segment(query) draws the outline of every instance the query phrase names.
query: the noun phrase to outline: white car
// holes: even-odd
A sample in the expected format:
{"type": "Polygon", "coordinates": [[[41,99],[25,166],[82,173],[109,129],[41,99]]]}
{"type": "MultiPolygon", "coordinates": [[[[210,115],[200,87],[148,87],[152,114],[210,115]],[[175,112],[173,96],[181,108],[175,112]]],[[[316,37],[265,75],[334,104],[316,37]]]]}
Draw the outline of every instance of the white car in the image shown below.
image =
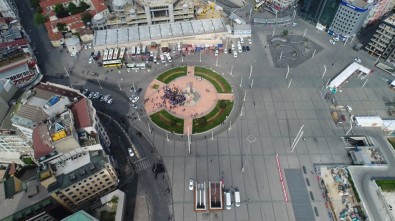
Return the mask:
{"type": "Polygon", "coordinates": [[[153,57],[154,55],[153,51],[150,51],[150,57],[153,57]]]}
{"type": "Polygon", "coordinates": [[[191,178],[189,181],[189,190],[193,190],[194,188],[194,179],[191,178]]]}
{"type": "Polygon", "coordinates": [[[84,49],[88,49],[88,46],[86,45],[84,45],[84,49]]]}
{"type": "Polygon", "coordinates": [[[178,51],[181,51],[181,45],[178,41],[177,46],[178,51]]]}
{"type": "Polygon", "coordinates": [[[355,57],[355,61],[358,63],[361,63],[361,59],[358,57],[356,59],[355,57]]]}
{"type": "Polygon", "coordinates": [[[89,49],[92,48],[92,43],[89,43],[88,46],[89,49]]]}
{"type": "Polygon", "coordinates": [[[241,36],[240,39],[241,44],[244,44],[244,40],[241,36]]]}
{"type": "Polygon", "coordinates": [[[218,56],[218,50],[215,50],[215,56],[218,56]]]}
{"type": "Polygon", "coordinates": [[[112,105],[113,101],[113,99],[111,98],[109,99],[108,99],[107,103],[108,105],[112,105]]]}
{"type": "Polygon", "coordinates": [[[95,99],[99,98],[100,94],[100,92],[95,92],[93,96],[93,99],[95,99]]]}
{"type": "Polygon", "coordinates": [[[250,39],[248,39],[248,43],[251,44],[252,44],[252,40],[250,39]]]}
{"type": "Polygon", "coordinates": [[[162,63],[165,63],[165,59],[163,55],[160,55],[160,59],[162,63]]]}
{"type": "Polygon", "coordinates": [[[235,49],[235,46],[232,42],[232,47],[231,45],[232,51],[235,49]]]}
{"type": "Polygon", "coordinates": [[[131,157],[135,156],[134,155],[134,153],[131,148],[128,148],[128,152],[131,157]]]}
{"type": "Polygon", "coordinates": [[[92,64],[93,60],[92,56],[90,59],[89,57],[89,62],[87,63],[92,64]]]}
{"type": "Polygon", "coordinates": [[[88,99],[91,99],[93,97],[94,93],[95,92],[90,92],[88,96],[88,99]]]}
{"type": "Polygon", "coordinates": [[[352,110],[353,110],[351,106],[347,105],[346,104],[346,109],[348,112],[352,112],[352,110]]]}
{"type": "Polygon", "coordinates": [[[294,27],[298,24],[294,22],[292,24],[293,28],[294,27]]]}
{"type": "Polygon", "coordinates": [[[132,103],[136,103],[139,99],[139,96],[135,96],[133,97],[132,97],[131,101],[132,103]]]}
{"type": "Polygon", "coordinates": [[[238,52],[241,53],[242,53],[242,47],[240,45],[238,48],[238,52]]]}
{"type": "Polygon", "coordinates": [[[333,39],[335,42],[340,40],[340,38],[338,37],[334,37],[333,39]]]}
{"type": "Polygon", "coordinates": [[[237,58],[237,51],[234,51],[234,58],[237,58]]]}
{"type": "Polygon", "coordinates": [[[172,62],[172,59],[170,55],[168,54],[166,54],[166,55],[168,62],[172,62]]]}
{"type": "Polygon", "coordinates": [[[330,39],[329,42],[334,45],[335,45],[336,42],[332,39],[330,39]]]}

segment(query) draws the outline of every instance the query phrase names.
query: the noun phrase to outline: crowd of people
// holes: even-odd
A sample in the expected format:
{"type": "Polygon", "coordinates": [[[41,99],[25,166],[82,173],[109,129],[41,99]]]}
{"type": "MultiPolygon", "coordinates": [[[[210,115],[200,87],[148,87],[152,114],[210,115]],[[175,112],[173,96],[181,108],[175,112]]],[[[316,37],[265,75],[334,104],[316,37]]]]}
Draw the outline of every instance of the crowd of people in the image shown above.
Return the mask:
{"type": "Polygon", "coordinates": [[[167,85],[163,87],[164,93],[164,95],[160,97],[162,98],[164,103],[166,103],[166,101],[168,101],[170,105],[174,106],[179,105],[184,105],[186,98],[183,92],[176,86],[169,87],[167,85]]]}

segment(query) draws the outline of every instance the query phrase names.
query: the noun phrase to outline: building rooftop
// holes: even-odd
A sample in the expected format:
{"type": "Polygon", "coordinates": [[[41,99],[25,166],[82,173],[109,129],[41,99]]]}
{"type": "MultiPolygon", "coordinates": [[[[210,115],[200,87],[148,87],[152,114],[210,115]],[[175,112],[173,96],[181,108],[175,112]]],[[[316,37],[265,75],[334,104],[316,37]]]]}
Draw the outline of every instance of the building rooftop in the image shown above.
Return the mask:
{"type": "Polygon", "coordinates": [[[392,15],[384,20],[384,23],[393,27],[395,27],[395,14],[392,15]]]}
{"type": "MultiPolygon", "coordinates": [[[[2,211],[0,214],[0,220],[12,215],[17,212],[33,205],[50,197],[48,191],[44,187],[39,184],[37,180],[31,180],[26,182],[23,186],[25,191],[21,191],[12,195],[12,199],[6,201],[6,188],[0,186],[0,211],[2,211]]],[[[8,185],[5,181],[2,185],[8,185]]],[[[8,178],[8,180],[13,180],[13,178],[8,178]]]]}
{"type": "Polygon", "coordinates": [[[29,71],[29,68],[26,62],[19,64],[8,69],[1,71],[0,76],[1,74],[1,78],[8,78],[14,75],[16,74],[14,73],[21,73],[29,71]]]}
{"type": "Polygon", "coordinates": [[[369,4],[368,0],[342,0],[341,3],[342,4],[348,5],[347,4],[363,9],[366,9],[370,7],[372,4],[373,6],[374,1],[371,1],[369,4]]]}
{"type": "Polygon", "coordinates": [[[102,150],[93,151],[89,152],[83,149],[84,148],[80,148],[75,150],[68,153],[62,155],[48,162],[50,166],[56,177],[56,182],[50,184],[48,188],[48,193],[56,190],[59,188],[65,188],[72,184],[84,179],[104,168],[109,162],[107,156],[104,156],[102,150]]]}
{"type": "Polygon", "coordinates": [[[215,18],[217,19],[196,20],[177,22],[165,24],[160,24],[122,28],[115,29],[97,30],[94,35],[94,45],[101,45],[114,44],[135,41],[152,40],[156,40],[166,38],[186,36],[191,36],[199,34],[206,34],[211,33],[226,32],[226,28],[223,19],[215,18]]]}
{"type": "Polygon", "coordinates": [[[61,220],[64,221],[99,221],[99,220],[85,212],[86,211],[81,210],[61,220]]]}
{"type": "Polygon", "coordinates": [[[82,98],[72,106],[71,111],[72,109],[74,120],[75,118],[75,125],[76,129],[92,126],[93,123],[91,118],[89,109],[88,105],[88,101],[86,98],[82,98]]]}

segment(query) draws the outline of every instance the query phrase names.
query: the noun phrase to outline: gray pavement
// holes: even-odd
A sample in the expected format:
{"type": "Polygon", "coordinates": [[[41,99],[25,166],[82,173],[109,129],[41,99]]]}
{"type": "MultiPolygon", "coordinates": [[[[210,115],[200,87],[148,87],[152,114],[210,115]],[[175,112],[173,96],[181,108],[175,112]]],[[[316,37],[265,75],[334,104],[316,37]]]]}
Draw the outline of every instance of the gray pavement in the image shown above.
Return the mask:
{"type": "MultiPolygon", "coordinates": [[[[191,154],[189,155],[186,140],[170,138],[169,142],[166,137],[157,127],[151,134],[146,123],[151,123],[144,115],[143,111],[138,110],[143,120],[131,119],[130,123],[148,137],[156,152],[165,163],[170,184],[173,203],[172,209],[174,220],[221,220],[225,221],[240,220],[296,220],[291,202],[285,202],[276,165],[275,154],[279,154],[282,169],[299,169],[305,166],[308,171],[313,171],[313,164],[332,163],[350,163],[340,138],[349,127],[336,127],[331,118],[328,103],[320,97],[319,90],[329,79],[334,77],[357,57],[361,57],[362,64],[373,69],[374,73],[368,76],[369,82],[362,88],[363,81],[353,78],[334,96],[340,104],[351,104],[354,110],[352,114],[378,114],[383,117],[387,117],[384,104],[385,100],[392,100],[392,93],[387,86],[387,81],[395,78],[373,67],[374,60],[364,53],[353,51],[350,44],[328,44],[331,37],[299,19],[296,27],[276,27],[276,33],[280,33],[285,29],[289,29],[289,35],[302,35],[307,27],[307,37],[324,49],[297,67],[290,69],[289,77],[285,80],[286,68],[274,68],[274,62],[268,48],[267,35],[271,36],[274,27],[255,25],[253,29],[251,52],[243,53],[236,59],[230,54],[220,54],[217,66],[214,54],[210,52],[203,52],[201,61],[199,54],[186,56],[182,62],[180,58],[174,60],[175,65],[188,64],[200,64],[216,70],[232,82],[240,97],[246,93],[246,100],[237,104],[233,116],[231,129],[229,129],[230,122],[217,129],[213,141],[209,135],[192,136],[191,154]],[[187,183],[190,178],[200,181],[217,181],[224,176],[226,188],[237,186],[240,190],[242,205],[229,211],[210,213],[194,213],[193,208],[193,194],[188,189],[187,183]],[[293,153],[289,146],[303,123],[305,141],[301,140],[293,153]],[[258,139],[251,146],[251,151],[248,151],[248,143],[246,139],[247,135],[253,135],[258,139]],[[322,80],[323,64],[327,66],[327,72],[322,80]],[[244,111],[242,118],[238,112],[243,105],[244,111]],[[241,173],[241,168],[245,162],[245,173],[241,173]],[[252,64],[252,79],[249,79],[249,73],[252,64]],[[236,89],[243,78],[242,86],[236,89]],[[253,79],[253,87],[249,88],[253,79]],[[292,82],[288,89],[290,78],[292,82]]],[[[113,110],[125,117],[136,112],[127,105],[130,86],[134,85],[144,89],[153,78],[163,71],[169,69],[170,65],[153,65],[153,69],[128,72],[123,68],[119,74],[117,69],[108,72],[104,69],[88,63],[88,56],[92,50],[83,50],[78,58],[72,58],[66,52],[59,49],[50,49],[44,69],[46,74],[53,76],[61,83],[78,88],[85,88],[113,94],[115,102],[108,110],[113,110]],[[71,69],[71,77],[58,78],[65,74],[64,67],[71,69]],[[100,73],[97,79],[87,74],[87,71],[100,73]]],[[[317,207],[318,215],[315,220],[329,220],[326,207],[316,180],[312,174],[308,174],[304,176],[310,180],[311,185],[305,188],[315,196],[311,201],[312,207],[317,207]]],[[[392,151],[385,144],[381,131],[370,129],[355,129],[353,133],[370,135],[377,137],[390,165],[393,165],[392,151]]],[[[137,148],[143,152],[150,151],[151,147],[146,143],[138,143],[137,148]]],[[[370,176],[362,174],[358,179],[366,187],[370,176]]],[[[135,128],[128,134],[136,140],[135,128]]],[[[368,201],[374,197],[367,191],[366,198],[368,201]]],[[[377,215],[378,211],[373,209],[372,216],[377,215]]],[[[239,11],[249,10],[245,7],[239,11]]],[[[137,104],[142,107],[141,100],[137,104]]]]}

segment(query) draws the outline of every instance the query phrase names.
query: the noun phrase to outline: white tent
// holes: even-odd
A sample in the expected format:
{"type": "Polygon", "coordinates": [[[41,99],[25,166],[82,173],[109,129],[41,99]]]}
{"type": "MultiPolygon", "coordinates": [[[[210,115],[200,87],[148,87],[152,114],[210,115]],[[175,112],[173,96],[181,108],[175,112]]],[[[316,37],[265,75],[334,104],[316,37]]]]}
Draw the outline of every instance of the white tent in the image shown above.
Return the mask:
{"type": "Polygon", "coordinates": [[[367,68],[356,62],[354,62],[350,65],[343,71],[332,80],[328,86],[328,87],[333,88],[337,88],[343,84],[351,75],[357,71],[361,71],[363,73],[367,75],[371,72],[371,70],[367,68]]]}
{"type": "Polygon", "coordinates": [[[395,131],[395,120],[383,120],[383,130],[388,131],[395,131]]]}
{"type": "Polygon", "coordinates": [[[356,126],[363,127],[382,127],[383,125],[383,120],[378,116],[355,116],[354,119],[355,124],[356,122],[356,126]]]}

